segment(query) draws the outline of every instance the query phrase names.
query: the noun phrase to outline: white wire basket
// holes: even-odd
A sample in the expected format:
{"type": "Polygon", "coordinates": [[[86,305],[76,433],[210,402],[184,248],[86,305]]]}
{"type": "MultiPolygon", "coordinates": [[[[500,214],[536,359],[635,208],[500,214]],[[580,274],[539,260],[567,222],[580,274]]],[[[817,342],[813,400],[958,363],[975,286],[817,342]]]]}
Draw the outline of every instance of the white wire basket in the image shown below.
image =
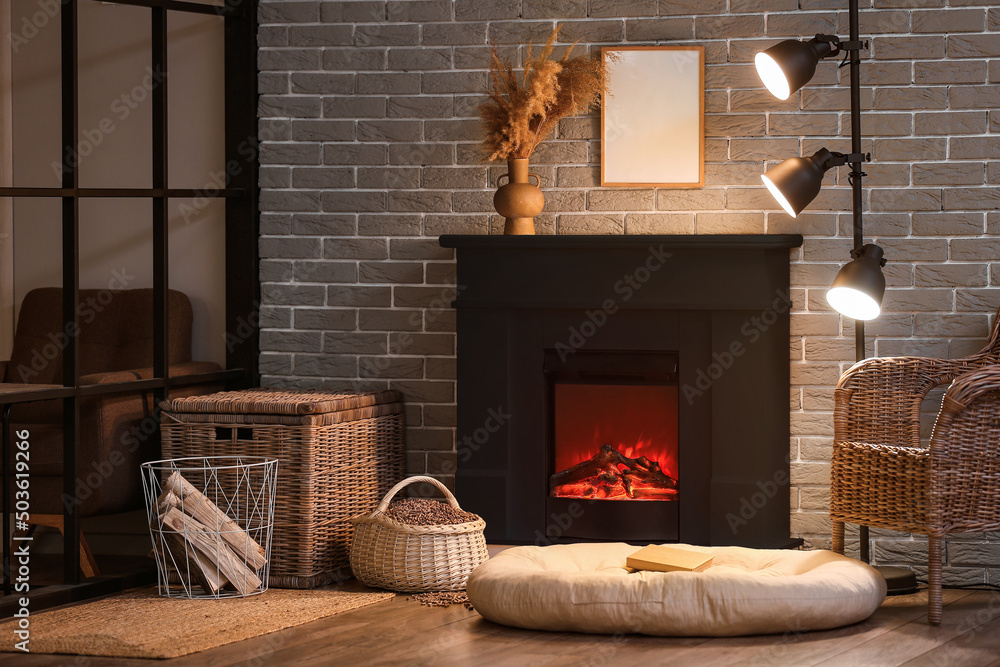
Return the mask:
{"type": "Polygon", "coordinates": [[[142,463],[141,469],[150,531],[158,573],[158,591],[163,597],[214,598],[244,597],[266,592],[270,565],[278,461],[274,458],[245,456],[216,456],[172,459],[142,463]]]}

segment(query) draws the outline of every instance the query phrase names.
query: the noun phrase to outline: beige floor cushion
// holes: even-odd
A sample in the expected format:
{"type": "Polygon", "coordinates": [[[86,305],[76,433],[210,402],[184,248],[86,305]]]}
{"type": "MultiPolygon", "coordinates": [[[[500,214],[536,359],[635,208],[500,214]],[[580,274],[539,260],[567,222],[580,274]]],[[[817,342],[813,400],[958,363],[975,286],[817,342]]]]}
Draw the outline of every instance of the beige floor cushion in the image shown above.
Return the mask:
{"type": "Polygon", "coordinates": [[[870,566],[829,551],[802,551],[670,545],[713,554],[713,565],[702,573],[629,571],[625,567],[625,558],[639,547],[621,543],[516,547],[503,551],[474,570],[467,584],[469,598],[482,616],[496,623],[530,629],[600,633],[636,633],[664,636],[728,636],[805,631],[838,627],[864,620],[878,608],[887,593],[884,578],[870,566]]]}

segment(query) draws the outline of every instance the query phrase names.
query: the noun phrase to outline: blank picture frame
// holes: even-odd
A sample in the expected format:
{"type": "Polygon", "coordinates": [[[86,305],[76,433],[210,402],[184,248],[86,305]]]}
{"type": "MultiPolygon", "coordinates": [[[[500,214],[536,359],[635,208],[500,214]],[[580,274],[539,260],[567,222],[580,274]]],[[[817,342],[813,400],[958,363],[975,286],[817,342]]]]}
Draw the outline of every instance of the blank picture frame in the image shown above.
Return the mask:
{"type": "Polygon", "coordinates": [[[704,186],[704,46],[646,46],[642,47],[604,47],[601,55],[608,67],[608,92],[602,101],[601,120],[601,185],[627,187],[643,186],[693,188],[704,186]]]}

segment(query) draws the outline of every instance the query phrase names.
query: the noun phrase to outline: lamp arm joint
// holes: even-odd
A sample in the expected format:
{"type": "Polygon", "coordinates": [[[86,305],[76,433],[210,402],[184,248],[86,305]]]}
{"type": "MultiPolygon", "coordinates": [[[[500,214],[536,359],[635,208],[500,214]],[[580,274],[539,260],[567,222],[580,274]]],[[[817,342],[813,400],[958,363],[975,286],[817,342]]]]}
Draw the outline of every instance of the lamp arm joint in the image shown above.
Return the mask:
{"type": "Polygon", "coordinates": [[[843,41],[837,36],[818,33],[815,36],[813,41],[817,43],[824,43],[829,45],[832,50],[828,53],[818,52],[819,57],[824,58],[836,57],[841,53],[843,41]]]}
{"type": "Polygon", "coordinates": [[[849,155],[843,153],[831,151],[826,160],[826,166],[829,168],[837,167],[846,165],[849,161],[849,155]]]}
{"type": "Polygon", "coordinates": [[[814,37],[814,41],[816,42],[829,44],[833,49],[831,53],[825,55],[825,57],[834,57],[840,54],[841,51],[860,51],[869,49],[869,41],[861,39],[855,40],[842,40],[839,36],[817,33],[814,37]]]}
{"type": "Polygon", "coordinates": [[[830,151],[827,164],[831,167],[837,167],[852,164],[867,162],[871,161],[871,153],[851,153],[847,154],[839,152],[830,151]]]}
{"type": "Polygon", "coordinates": [[[882,255],[882,251],[879,246],[871,244],[863,244],[859,247],[853,248],[850,252],[851,259],[858,259],[871,251],[875,251],[873,259],[877,258],[878,266],[883,267],[887,265],[887,259],[882,255]]]}

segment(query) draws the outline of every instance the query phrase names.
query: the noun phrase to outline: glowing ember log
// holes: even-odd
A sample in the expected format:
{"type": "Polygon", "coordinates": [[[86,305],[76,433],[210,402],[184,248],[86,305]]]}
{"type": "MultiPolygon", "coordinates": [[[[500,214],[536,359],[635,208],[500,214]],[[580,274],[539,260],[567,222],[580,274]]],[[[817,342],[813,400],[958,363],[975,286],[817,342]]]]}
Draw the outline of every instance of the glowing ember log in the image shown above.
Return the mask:
{"type": "Polygon", "coordinates": [[[553,496],[592,499],[672,500],[678,496],[677,480],[663,473],[659,463],[644,456],[634,459],[627,457],[609,444],[604,444],[598,453],[589,459],[553,475],[550,479],[550,491],[553,496]]]}

